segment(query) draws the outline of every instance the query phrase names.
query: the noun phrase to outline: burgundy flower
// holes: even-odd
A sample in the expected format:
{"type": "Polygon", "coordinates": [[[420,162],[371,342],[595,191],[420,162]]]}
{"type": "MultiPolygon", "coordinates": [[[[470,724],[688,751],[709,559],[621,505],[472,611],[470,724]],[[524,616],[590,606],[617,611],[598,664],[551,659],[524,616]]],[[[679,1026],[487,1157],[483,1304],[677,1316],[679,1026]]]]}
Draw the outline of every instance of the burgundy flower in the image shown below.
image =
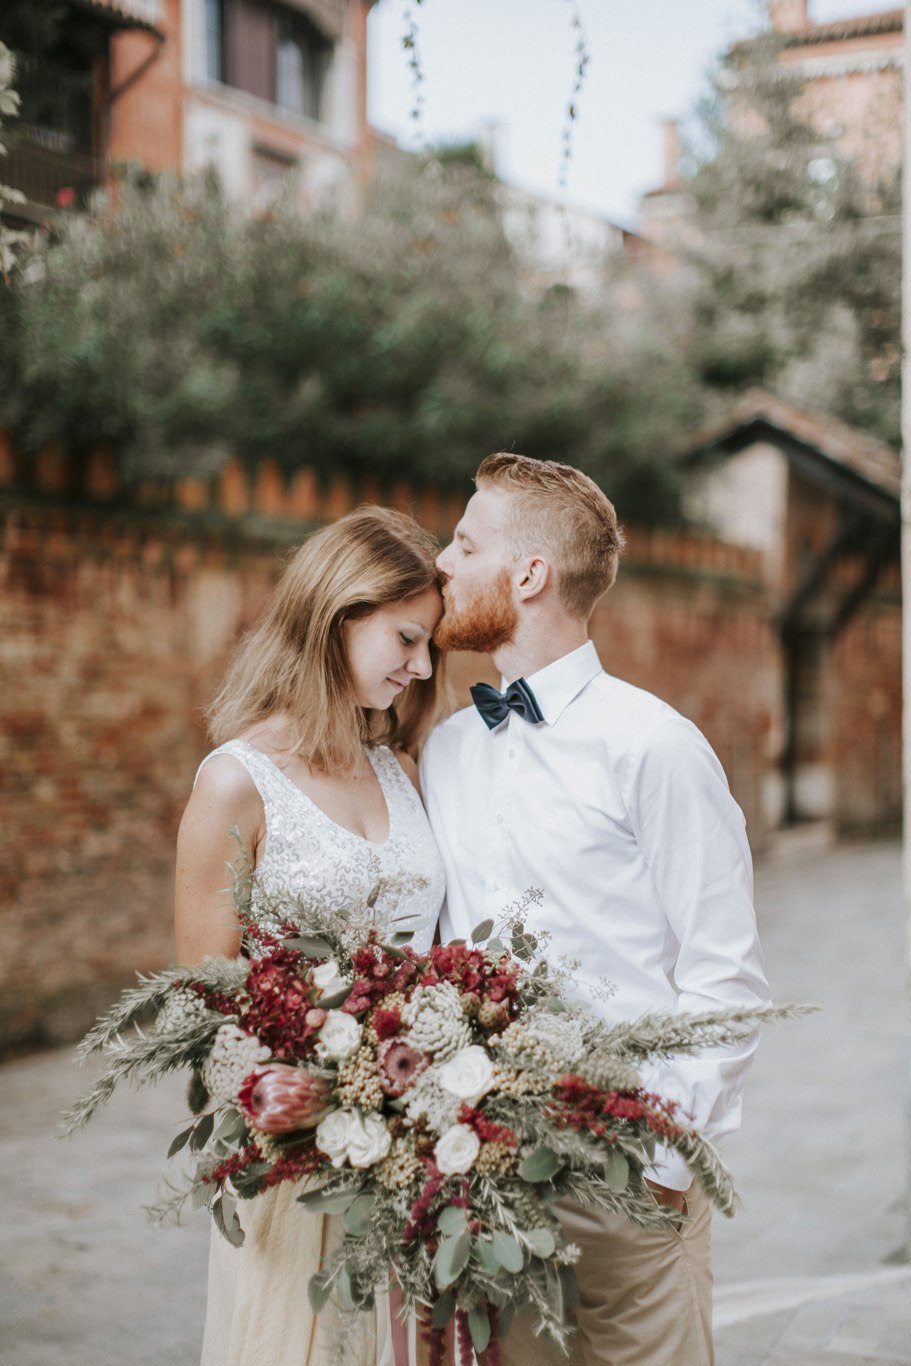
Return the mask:
{"type": "Polygon", "coordinates": [[[395,1037],[401,1031],[401,1011],[394,1007],[388,1007],[378,1006],[374,1012],[372,1023],[377,1035],[380,1040],[385,1040],[395,1037]]]}
{"type": "Polygon", "coordinates": [[[306,1070],[282,1064],[265,1064],[254,1069],[244,1080],[239,1091],[239,1109],[252,1123],[255,1128],[266,1133],[283,1133],[314,1126],[323,1118],[330,1104],[330,1089],[327,1082],[306,1070]]]}
{"type": "Polygon", "coordinates": [[[380,1046],[377,1053],[378,1074],[383,1091],[392,1097],[400,1097],[409,1089],[428,1066],[432,1057],[413,1048],[401,1038],[386,1039],[380,1046]]]}

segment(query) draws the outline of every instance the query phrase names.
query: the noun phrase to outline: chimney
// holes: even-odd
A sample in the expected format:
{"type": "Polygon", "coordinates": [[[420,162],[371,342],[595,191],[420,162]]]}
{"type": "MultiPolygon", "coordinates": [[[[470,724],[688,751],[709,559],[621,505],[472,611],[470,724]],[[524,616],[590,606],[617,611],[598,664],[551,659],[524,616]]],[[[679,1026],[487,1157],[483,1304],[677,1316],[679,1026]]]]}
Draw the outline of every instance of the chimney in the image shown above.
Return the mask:
{"type": "Polygon", "coordinates": [[[666,119],[662,121],[664,153],[664,188],[676,187],[679,183],[680,179],[679,167],[681,155],[681,140],[679,124],[676,119],[666,119]]]}
{"type": "Polygon", "coordinates": [[[809,25],[807,14],[807,0],[767,0],[767,7],[772,27],[775,31],[783,33],[794,33],[804,31],[809,25]]]}

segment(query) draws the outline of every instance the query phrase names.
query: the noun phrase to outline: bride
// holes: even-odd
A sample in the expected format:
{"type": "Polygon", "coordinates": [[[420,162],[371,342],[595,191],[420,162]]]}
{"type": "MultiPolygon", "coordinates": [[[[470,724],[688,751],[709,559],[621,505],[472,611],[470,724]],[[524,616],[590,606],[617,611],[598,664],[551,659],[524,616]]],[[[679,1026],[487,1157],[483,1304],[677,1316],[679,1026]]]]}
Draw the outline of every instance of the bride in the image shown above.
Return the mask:
{"type": "MultiPolygon", "coordinates": [[[[292,558],[259,625],[242,641],[209,715],[216,747],[203,763],[179,829],[175,920],[179,962],[244,952],[242,934],[225,888],[241,837],[264,887],[307,894],[338,910],[362,909],[372,888],[382,887],[375,914],[415,929],[414,948],[429,948],[444,891],[443,869],[416,788],[414,753],[434,720],[440,686],[432,635],[442,611],[432,542],[411,520],[390,510],[366,507],[315,533],[292,558]]],[[[213,1232],[202,1366],[329,1366],[334,1357],[332,1308],[311,1314],[306,1285],[339,1234],[337,1219],[302,1211],[288,1182],[241,1203],[238,1210],[246,1241],[237,1249],[213,1232]]],[[[345,1366],[390,1366],[403,1360],[402,1332],[381,1296],[374,1321],[366,1314],[344,1346],[345,1366]]],[[[416,1359],[413,1327],[407,1356],[416,1359]]]]}

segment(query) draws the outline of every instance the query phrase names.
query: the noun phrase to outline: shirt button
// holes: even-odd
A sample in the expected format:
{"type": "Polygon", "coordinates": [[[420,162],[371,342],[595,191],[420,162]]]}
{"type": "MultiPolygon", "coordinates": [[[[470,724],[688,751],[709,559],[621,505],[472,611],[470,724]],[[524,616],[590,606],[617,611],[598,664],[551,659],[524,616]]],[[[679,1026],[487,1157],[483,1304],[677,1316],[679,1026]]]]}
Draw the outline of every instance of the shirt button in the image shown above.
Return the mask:
{"type": "Polygon", "coordinates": [[[489,890],[494,891],[500,891],[500,882],[495,879],[490,879],[488,882],[488,886],[489,890]]]}
{"type": "Polygon", "coordinates": [[[505,819],[503,813],[497,813],[496,820],[498,824],[502,824],[505,819]]]}
{"type": "Polygon", "coordinates": [[[516,751],[515,747],[511,747],[508,751],[508,756],[513,759],[516,755],[516,751]]]}

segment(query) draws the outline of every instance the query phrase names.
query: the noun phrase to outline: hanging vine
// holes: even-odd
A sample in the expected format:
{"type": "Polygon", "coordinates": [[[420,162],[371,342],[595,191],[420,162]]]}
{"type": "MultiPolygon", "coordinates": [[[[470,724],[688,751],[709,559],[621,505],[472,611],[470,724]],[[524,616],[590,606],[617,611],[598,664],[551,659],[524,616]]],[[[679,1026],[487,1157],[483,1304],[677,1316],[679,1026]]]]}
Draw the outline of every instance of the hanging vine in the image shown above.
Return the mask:
{"type": "MultiPolygon", "coordinates": [[[[566,0],[571,12],[570,27],[575,39],[573,81],[566,108],[565,120],[561,138],[557,177],[558,189],[565,190],[572,156],[574,124],[577,117],[579,99],[584,86],[591,55],[578,0],[566,0]]],[[[424,73],[419,50],[420,34],[417,12],[425,0],[408,0],[403,14],[404,28],[401,45],[407,54],[412,77],[412,104],[408,115],[416,135],[420,135],[425,102],[423,90],[424,73]]]]}
{"type": "Polygon", "coordinates": [[[587,70],[590,60],[590,52],[579,6],[578,0],[566,0],[571,9],[570,27],[575,36],[573,84],[567,104],[565,120],[561,141],[561,148],[558,172],[558,187],[562,190],[566,190],[570,160],[572,156],[574,124],[577,116],[577,105],[585,83],[587,70]]]}

